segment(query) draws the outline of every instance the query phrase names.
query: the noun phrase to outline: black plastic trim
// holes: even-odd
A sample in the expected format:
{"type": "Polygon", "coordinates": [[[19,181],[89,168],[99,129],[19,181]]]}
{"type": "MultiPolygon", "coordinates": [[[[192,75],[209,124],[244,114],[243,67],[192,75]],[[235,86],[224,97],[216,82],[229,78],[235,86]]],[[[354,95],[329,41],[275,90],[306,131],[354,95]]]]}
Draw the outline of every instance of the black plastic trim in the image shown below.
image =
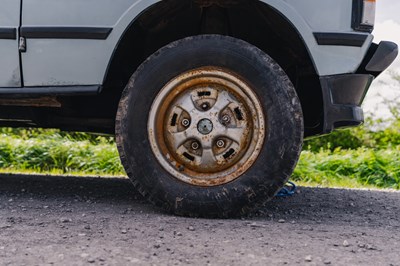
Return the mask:
{"type": "Polygon", "coordinates": [[[352,19],[352,28],[357,31],[370,32],[372,32],[374,28],[374,26],[361,24],[362,19],[362,15],[364,2],[363,0],[353,0],[352,19]]]}
{"type": "Polygon", "coordinates": [[[325,76],[320,78],[323,95],[324,107],[324,122],[323,133],[330,133],[336,128],[356,126],[362,124],[364,120],[363,110],[360,106],[374,78],[372,75],[364,74],[345,74],[343,75],[325,76]]]}
{"type": "Polygon", "coordinates": [[[366,40],[368,36],[368,35],[364,34],[342,33],[337,33],[317,32],[319,33],[314,33],[314,36],[316,40],[319,45],[345,46],[349,46],[362,47],[366,40]]]}
{"type": "Polygon", "coordinates": [[[378,46],[374,54],[369,62],[366,66],[365,69],[370,72],[382,72],[386,69],[393,63],[396,58],[398,54],[398,47],[395,43],[387,41],[381,41],[378,46]]]}
{"type": "Polygon", "coordinates": [[[89,95],[96,95],[100,93],[102,87],[99,85],[89,85],[87,86],[63,86],[59,87],[55,86],[53,87],[34,87],[12,88],[0,88],[0,98],[4,97],[9,98],[24,98],[32,96],[66,96],[89,95]]]}
{"type": "Polygon", "coordinates": [[[357,71],[355,72],[358,74],[367,74],[372,75],[377,78],[383,71],[388,68],[393,61],[394,61],[398,54],[398,46],[394,43],[386,41],[382,41],[378,44],[372,43],[357,71]]]}
{"type": "Polygon", "coordinates": [[[17,38],[16,29],[17,28],[0,28],[0,39],[4,39],[15,40],[17,38]]]}
{"type": "Polygon", "coordinates": [[[86,27],[21,27],[20,32],[21,30],[21,36],[28,38],[45,39],[94,39],[103,40],[107,39],[113,28],[86,27]]]}

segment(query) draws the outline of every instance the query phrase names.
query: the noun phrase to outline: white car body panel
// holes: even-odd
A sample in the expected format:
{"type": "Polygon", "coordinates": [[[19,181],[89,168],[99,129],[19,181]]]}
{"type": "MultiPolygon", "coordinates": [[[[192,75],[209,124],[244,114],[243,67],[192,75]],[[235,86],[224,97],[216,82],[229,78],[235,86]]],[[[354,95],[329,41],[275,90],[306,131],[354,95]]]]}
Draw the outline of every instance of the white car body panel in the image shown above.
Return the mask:
{"type": "MultiPolygon", "coordinates": [[[[22,27],[41,27],[45,26],[58,27],[109,27],[113,29],[107,40],[58,39],[27,39],[27,52],[22,54],[22,66],[25,86],[91,85],[102,84],[115,48],[126,29],[140,13],[159,1],[154,0],[23,0],[22,27]]],[[[326,46],[318,45],[314,37],[313,32],[327,32],[354,33],[351,24],[352,0],[262,0],[282,14],[295,26],[302,37],[312,57],[317,73],[322,76],[356,72],[372,41],[373,36],[369,34],[367,40],[362,47],[338,46],[326,46]]],[[[0,47],[15,45],[15,43],[0,40],[0,47]]],[[[0,75],[0,86],[6,86],[5,75],[0,75]]],[[[11,3],[17,0],[2,0],[11,3]]],[[[0,27],[5,23],[0,21],[0,27]]],[[[17,71],[14,65],[13,70],[17,71]]]]}
{"type": "MultiPolygon", "coordinates": [[[[145,8],[154,1],[114,0],[24,0],[23,5],[23,13],[22,26],[61,26],[112,27],[113,30],[107,40],[49,39],[27,39],[28,47],[27,52],[22,54],[24,80],[25,86],[41,86],[86,85],[102,84],[104,76],[113,52],[124,30],[120,21],[126,11],[133,9],[138,12],[131,14],[130,22],[145,8]]],[[[128,27],[129,23],[123,23],[124,27],[128,27]]]]}
{"type": "Polygon", "coordinates": [[[313,35],[314,32],[328,32],[355,33],[351,27],[352,9],[352,0],[346,0],[287,0],[283,1],[277,0],[262,0],[277,9],[290,20],[300,33],[312,57],[317,73],[321,76],[333,75],[347,73],[352,73],[357,70],[373,40],[373,36],[370,34],[362,47],[338,46],[326,46],[318,45],[313,35]]]}
{"type": "MultiPolygon", "coordinates": [[[[17,38],[15,39],[0,39],[0,87],[20,87],[21,85],[20,64],[17,38]]],[[[20,22],[20,0],[2,0],[0,4],[1,4],[0,13],[0,28],[13,28],[18,29],[20,22]]]]}

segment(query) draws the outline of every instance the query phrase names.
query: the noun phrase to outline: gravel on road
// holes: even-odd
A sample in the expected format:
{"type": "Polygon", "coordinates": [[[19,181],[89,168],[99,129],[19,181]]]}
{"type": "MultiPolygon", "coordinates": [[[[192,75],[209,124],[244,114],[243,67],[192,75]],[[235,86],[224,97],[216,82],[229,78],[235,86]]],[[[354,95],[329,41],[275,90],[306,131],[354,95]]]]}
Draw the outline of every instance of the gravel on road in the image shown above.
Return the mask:
{"type": "Polygon", "coordinates": [[[178,217],[167,214],[147,203],[134,189],[129,180],[122,178],[98,178],[59,176],[4,175],[0,176],[0,265],[194,265],[400,265],[400,192],[386,191],[356,190],[300,187],[294,196],[286,198],[277,198],[251,216],[240,219],[201,219],[178,217]]]}

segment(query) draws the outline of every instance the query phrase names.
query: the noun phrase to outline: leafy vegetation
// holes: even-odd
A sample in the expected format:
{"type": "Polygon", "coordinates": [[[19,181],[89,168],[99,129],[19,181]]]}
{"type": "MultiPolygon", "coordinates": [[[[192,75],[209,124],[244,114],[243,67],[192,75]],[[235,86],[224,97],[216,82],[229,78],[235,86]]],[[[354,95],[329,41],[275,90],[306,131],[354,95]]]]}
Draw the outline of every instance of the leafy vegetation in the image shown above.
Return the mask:
{"type": "MultiPolygon", "coordinates": [[[[363,127],[338,131],[327,136],[306,141],[299,163],[291,179],[302,184],[344,187],[372,187],[400,189],[400,123],[396,120],[391,125],[380,131],[368,130],[368,125],[363,127]]],[[[19,129],[1,128],[0,133],[0,166],[2,172],[23,172],[96,175],[124,175],[124,170],[120,163],[118,154],[113,137],[94,135],[82,133],[66,133],[55,130],[31,129],[19,129]]]]}
{"type": "Polygon", "coordinates": [[[74,133],[68,134],[55,130],[31,129],[16,129],[4,128],[0,130],[0,167],[5,171],[18,171],[47,172],[72,173],[81,172],[87,174],[99,174],[118,175],[123,173],[123,169],[120,163],[117,151],[112,137],[91,135],[82,133],[74,133]]]}
{"type": "Polygon", "coordinates": [[[308,151],[304,151],[301,155],[299,163],[292,176],[293,180],[305,183],[319,184],[326,186],[355,187],[372,187],[400,189],[400,148],[392,149],[377,149],[359,148],[355,150],[342,150],[338,148],[333,151],[327,150],[321,150],[316,153],[308,151]]]}
{"type": "MultiPolygon", "coordinates": [[[[328,150],[333,151],[337,149],[337,148],[350,150],[351,149],[367,148],[372,149],[389,149],[400,145],[400,120],[392,120],[389,125],[384,126],[378,131],[370,130],[383,121],[375,121],[371,119],[367,119],[366,124],[363,126],[355,128],[342,130],[338,130],[326,136],[315,138],[305,141],[304,146],[304,150],[315,152],[322,150],[328,150]]],[[[386,121],[386,125],[390,122],[386,121]]]]}

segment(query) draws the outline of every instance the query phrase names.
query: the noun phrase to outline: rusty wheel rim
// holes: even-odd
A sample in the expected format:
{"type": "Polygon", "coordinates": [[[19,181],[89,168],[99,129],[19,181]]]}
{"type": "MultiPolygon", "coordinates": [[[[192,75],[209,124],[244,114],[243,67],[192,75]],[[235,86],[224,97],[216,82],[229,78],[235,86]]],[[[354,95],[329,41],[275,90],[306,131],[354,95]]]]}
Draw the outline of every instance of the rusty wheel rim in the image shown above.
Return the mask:
{"type": "Polygon", "coordinates": [[[262,108],[257,96],[248,84],[236,75],[226,70],[213,67],[204,67],[184,73],[174,78],[164,86],[154,100],[149,116],[148,125],[148,133],[152,151],[158,161],[164,169],[177,179],[190,184],[200,186],[215,186],[224,184],[232,181],[239,177],[251,167],[260,153],[265,137],[265,122],[262,108]]]}

